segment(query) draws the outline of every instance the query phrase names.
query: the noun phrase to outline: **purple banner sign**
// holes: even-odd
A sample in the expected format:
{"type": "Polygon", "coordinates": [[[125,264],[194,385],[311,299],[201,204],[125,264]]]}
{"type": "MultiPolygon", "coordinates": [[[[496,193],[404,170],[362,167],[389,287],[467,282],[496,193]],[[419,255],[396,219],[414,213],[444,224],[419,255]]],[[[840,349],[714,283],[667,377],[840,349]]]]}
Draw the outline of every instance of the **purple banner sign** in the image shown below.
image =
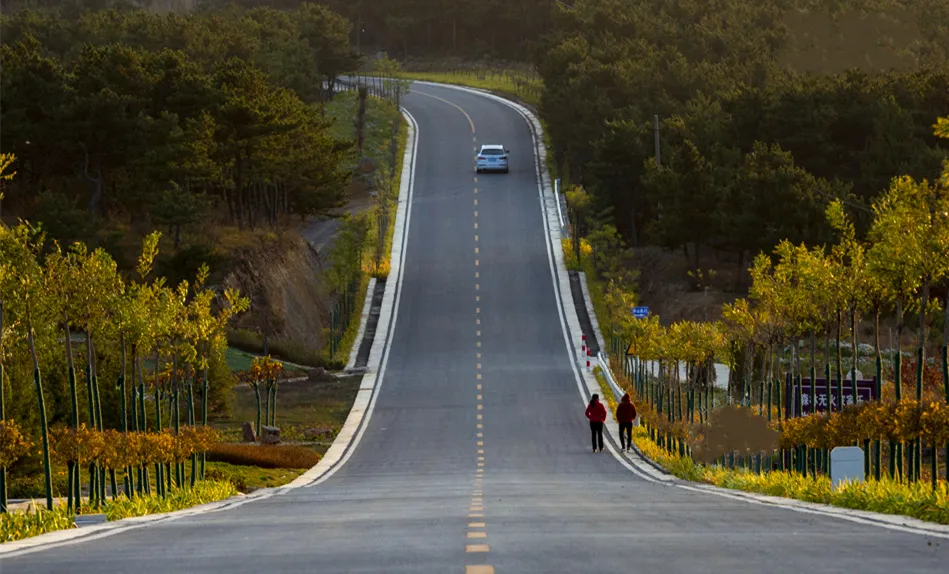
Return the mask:
{"type": "MultiPolygon", "coordinates": [[[[811,403],[811,378],[801,378],[801,416],[805,416],[814,412],[816,406],[816,412],[826,412],[829,407],[832,412],[840,410],[840,406],[837,404],[836,387],[836,381],[832,379],[829,391],[826,379],[820,378],[816,379],[815,394],[815,405],[811,403]]],[[[875,378],[870,380],[857,380],[857,392],[856,403],[868,402],[879,399],[876,392],[876,383],[875,378]]],[[[785,407],[790,416],[798,416],[795,401],[796,396],[795,385],[789,373],[786,380],[785,407]]],[[[854,398],[852,392],[852,382],[845,379],[842,383],[843,406],[854,404],[854,398]]]]}

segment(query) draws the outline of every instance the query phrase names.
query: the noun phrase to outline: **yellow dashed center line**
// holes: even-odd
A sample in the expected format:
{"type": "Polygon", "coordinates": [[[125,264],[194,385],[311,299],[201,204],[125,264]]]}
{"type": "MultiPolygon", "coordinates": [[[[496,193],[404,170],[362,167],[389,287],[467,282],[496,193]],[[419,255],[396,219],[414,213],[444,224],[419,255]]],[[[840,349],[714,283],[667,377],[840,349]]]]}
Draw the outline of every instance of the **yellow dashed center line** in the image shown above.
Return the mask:
{"type": "Polygon", "coordinates": [[[475,126],[471,117],[465,110],[456,104],[445,99],[428,93],[422,92],[414,92],[421,95],[435,99],[447,104],[455,108],[461,112],[468,121],[473,135],[475,132],[475,126]]]}
{"type": "MultiPolygon", "coordinates": [[[[468,515],[469,519],[476,518],[482,520],[476,521],[469,521],[466,536],[466,540],[487,539],[487,534],[485,530],[482,478],[484,474],[485,458],[483,435],[480,431],[483,427],[483,405],[482,366],[481,339],[482,333],[479,327],[476,331],[476,346],[479,350],[476,354],[478,361],[476,365],[477,393],[476,397],[477,421],[477,466],[473,491],[471,497],[468,515]]],[[[494,574],[494,566],[482,564],[480,565],[466,565],[466,574],[494,574]]],[[[490,550],[488,544],[466,544],[466,553],[486,553],[490,550]]],[[[474,238],[475,243],[474,252],[475,256],[474,263],[476,268],[480,267],[479,235],[475,233],[474,238]]],[[[474,210],[474,229],[478,229],[478,200],[476,196],[473,200],[474,210]]],[[[475,310],[476,314],[476,325],[481,326],[481,309],[478,305],[475,310]]],[[[480,291],[480,285],[477,281],[480,277],[480,272],[476,269],[475,274],[476,281],[475,286],[476,291],[480,291]]],[[[476,302],[480,304],[480,295],[476,295],[476,302]]],[[[474,193],[479,192],[475,186],[474,193]]],[[[473,179],[477,183],[477,176],[473,179]]]]}

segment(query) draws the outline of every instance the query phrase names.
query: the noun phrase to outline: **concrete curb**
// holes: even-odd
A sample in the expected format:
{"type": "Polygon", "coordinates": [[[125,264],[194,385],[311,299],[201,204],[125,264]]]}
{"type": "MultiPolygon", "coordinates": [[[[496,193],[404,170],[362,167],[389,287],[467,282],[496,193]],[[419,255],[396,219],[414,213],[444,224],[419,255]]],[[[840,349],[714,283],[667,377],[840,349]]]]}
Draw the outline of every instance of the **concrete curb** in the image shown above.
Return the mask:
{"type": "Polygon", "coordinates": [[[353,343],[349,358],[344,371],[349,371],[353,369],[358,355],[359,350],[365,334],[371,309],[374,291],[377,279],[373,277],[369,280],[363,307],[360,318],[360,325],[353,343]]]}
{"type": "Polygon", "coordinates": [[[597,339],[598,345],[600,350],[607,348],[607,344],[600,329],[598,318],[594,309],[587,282],[585,272],[580,271],[578,274],[585,305],[591,324],[594,333],[597,339]]]}
{"type": "Polygon", "coordinates": [[[408,123],[408,137],[404,154],[392,248],[390,277],[398,277],[397,281],[386,281],[378,326],[369,359],[367,371],[362,380],[351,410],[342,429],[327,452],[317,465],[284,486],[257,490],[247,495],[240,494],[224,500],[167,513],[134,517],[87,527],[55,531],[24,539],[0,544],[0,557],[14,556],[97,539],[159,523],[181,518],[236,508],[247,503],[266,499],[302,487],[315,485],[327,479],[343,465],[358,444],[370,416],[381,380],[390,340],[396,317],[397,292],[400,288],[414,182],[414,171],[417,148],[417,123],[404,108],[402,112],[408,123]]]}

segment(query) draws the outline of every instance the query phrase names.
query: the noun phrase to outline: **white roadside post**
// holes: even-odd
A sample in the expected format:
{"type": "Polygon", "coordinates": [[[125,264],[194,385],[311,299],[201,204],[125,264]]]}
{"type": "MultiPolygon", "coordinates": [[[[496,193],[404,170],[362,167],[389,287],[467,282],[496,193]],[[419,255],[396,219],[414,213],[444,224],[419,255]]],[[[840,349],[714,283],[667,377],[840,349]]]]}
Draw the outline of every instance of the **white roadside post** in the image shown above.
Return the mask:
{"type": "Polygon", "coordinates": [[[844,481],[857,482],[863,482],[865,477],[864,460],[865,455],[863,451],[860,447],[852,446],[839,446],[832,449],[830,455],[832,487],[835,491],[844,481]]]}

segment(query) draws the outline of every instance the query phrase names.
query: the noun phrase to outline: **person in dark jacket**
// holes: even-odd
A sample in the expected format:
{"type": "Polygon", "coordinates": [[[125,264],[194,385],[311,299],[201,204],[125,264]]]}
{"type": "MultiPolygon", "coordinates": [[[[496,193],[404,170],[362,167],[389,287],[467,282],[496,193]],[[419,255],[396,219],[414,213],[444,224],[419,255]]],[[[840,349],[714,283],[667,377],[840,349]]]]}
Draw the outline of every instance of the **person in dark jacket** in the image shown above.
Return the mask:
{"type": "Polygon", "coordinates": [[[615,416],[619,426],[619,430],[621,449],[628,452],[632,450],[632,442],[631,435],[633,422],[638,414],[631,400],[630,396],[627,392],[622,398],[616,410],[615,416]]]}
{"type": "Polygon", "coordinates": [[[593,453],[602,452],[603,448],[603,426],[606,419],[607,412],[605,407],[599,400],[598,394],[593,394],[590,402],[585,412],[585,416],[589,419],[592,437],[593,453]]]}

